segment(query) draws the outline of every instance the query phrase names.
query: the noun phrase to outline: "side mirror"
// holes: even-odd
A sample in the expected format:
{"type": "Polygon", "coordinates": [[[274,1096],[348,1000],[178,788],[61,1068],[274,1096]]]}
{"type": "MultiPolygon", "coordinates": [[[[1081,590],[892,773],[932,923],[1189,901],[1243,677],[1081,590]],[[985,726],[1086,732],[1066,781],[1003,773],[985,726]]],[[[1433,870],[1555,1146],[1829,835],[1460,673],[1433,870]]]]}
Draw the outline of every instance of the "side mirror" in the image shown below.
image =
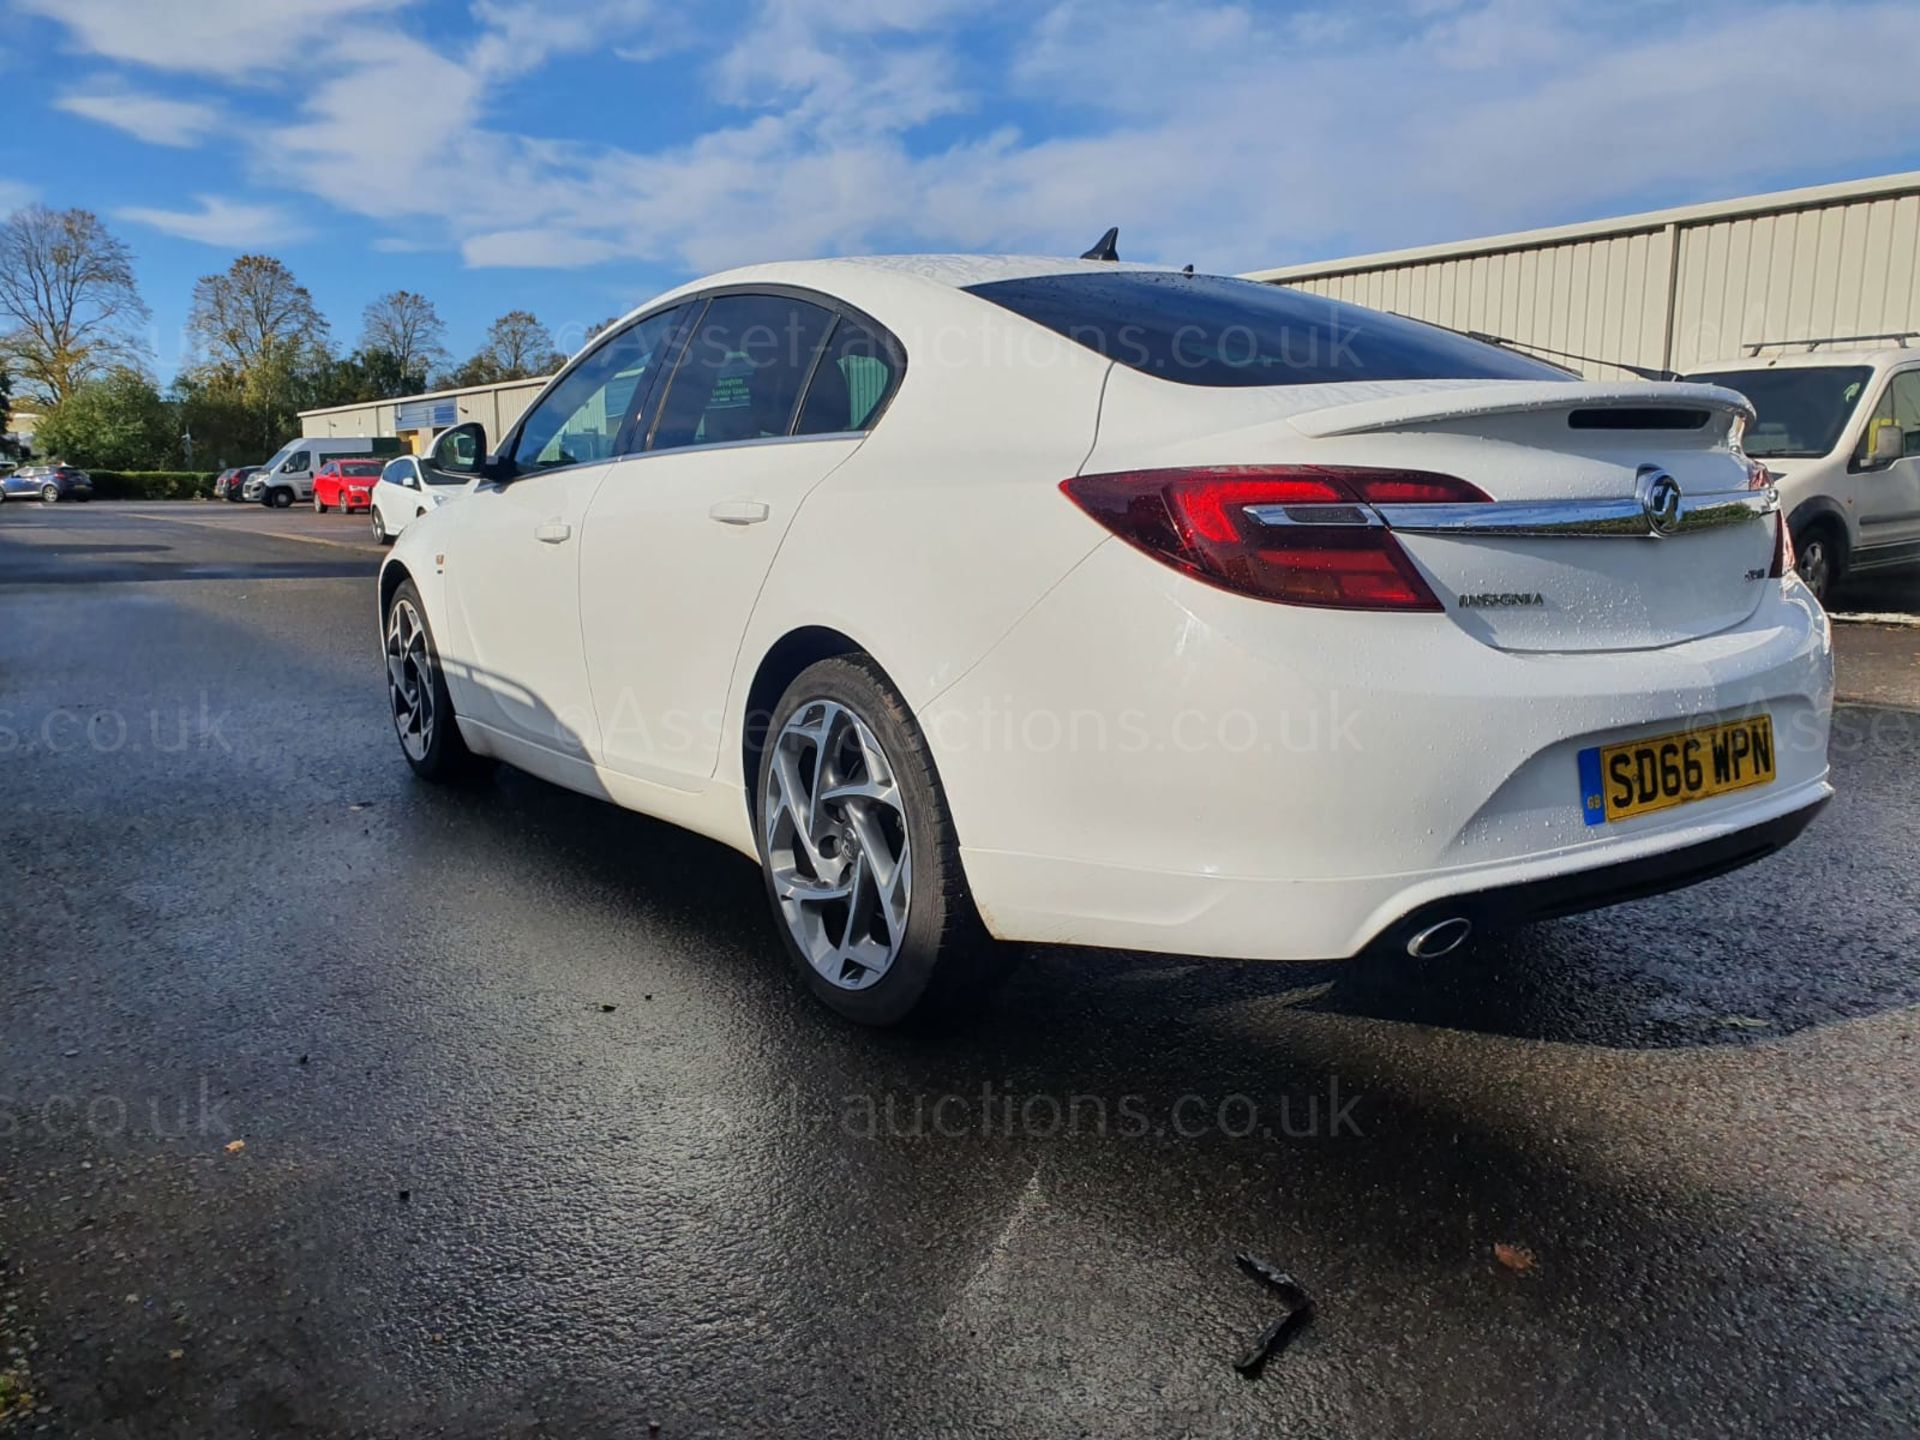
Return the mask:
{"type": "Polygon", "coordinates": [[[1869,453],[1869,462],[1875,466],[1887,465],[1904,458],[1906,440],[1904,431],[1897,421],[1889,419],[1874,421],[1869,453]]]}
{"type": "Polygon", "coordinates": [[[440,435],[426,458],[428,464],[437,470],[451,475],[484,479],[500,478],[498,472],[488,461],[486,429],[478,422],[467,422],[449,429],[440,435]]]}

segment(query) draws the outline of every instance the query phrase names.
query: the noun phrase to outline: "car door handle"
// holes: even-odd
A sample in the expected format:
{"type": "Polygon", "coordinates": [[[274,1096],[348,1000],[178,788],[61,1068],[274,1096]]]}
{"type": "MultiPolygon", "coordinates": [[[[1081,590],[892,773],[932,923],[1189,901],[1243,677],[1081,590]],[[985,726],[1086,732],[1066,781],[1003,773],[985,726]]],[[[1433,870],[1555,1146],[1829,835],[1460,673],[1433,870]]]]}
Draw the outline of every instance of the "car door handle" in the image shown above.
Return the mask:
{"type": "Polygon", "coordinates": [[[709,510],[709,517],[722,523],[737,525],[748,525],[763,522],[769,518],[770,508],[767,502],[736,500],[716,502],[709,510]]]}
{"type": "Polygon", "coordinates": [[[543,543],[558,544],[566,542],[571,536],[571,526],[559,520],[550,520],[537,525],[534,536],[543,543]]]}

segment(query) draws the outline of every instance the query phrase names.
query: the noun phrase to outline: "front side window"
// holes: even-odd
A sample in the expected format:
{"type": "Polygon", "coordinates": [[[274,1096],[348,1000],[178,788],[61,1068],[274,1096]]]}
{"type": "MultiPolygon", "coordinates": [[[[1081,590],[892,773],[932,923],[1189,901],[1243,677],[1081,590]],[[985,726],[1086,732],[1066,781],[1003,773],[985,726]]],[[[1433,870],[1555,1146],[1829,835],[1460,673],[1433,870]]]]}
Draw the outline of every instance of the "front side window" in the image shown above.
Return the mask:
{"type": "Polygon", "coordinates": [[[1280,286],[1223,277],[1149,271],[1118,271],[1111,273],[1077,272],[979,284],[968,291],[1133,369],[1175,383],[1207,387],[1246,387],[1427,379],[1567,380],[1568,374],[1555,367],[1435,326],[1280,286]]]}
{"type": "Polygon", "coordinates": [[[639,321],[609,338],[578,364],[528,414],[515,441],[512,458],[515,475],[611,458],[622,430],[645,399],[654,366],[684,312],[679,306],[639,321]]]}
{"type": "Polygon", "coordinates": [[[1815,458],[1827,455],[1840,439],[1871,378],[1871,369],[1863,366],[1794,366],[1688,374],[1685,380],[1720,386],[1743,394],[1755,409],[1757,418],[1744,432],[1742,447],[1751,458],[1815,458]]]}
{"type": "Polygon", "coordinates": [[[1902,456],[1920,455],[1920,369],[1896,374],[1883,393],[1864,431],[1854,457],[1855,466],[1871,465],[1878,435],[1889,426],[1897,429],[1902,437],[1902,456]]]}
{"type": "Polygon", "coordinates": [[[413,463],[412,459],[400,459],[389,463],[381,473],[381,478],[387,483],[404,488],[410,487],[412,483],[413,463]]]}
{"type": "Polygon", "coordinates": [[[289,456],[282,467],[282,471],[286,473],[302,473],[308,471],[312,462],[308,451],[298,451],[289,456]]]}
{"type": "Polygon", "coordinates": [[[844,315],[835,327],[811,381],[796,428],[796,434],[825,434],[864,430],[897,379],[900,368],[896,354],[871,329],[844,315]]]}
{"type": "Polygon", "coordinates": [[[789,435],[802,388],[834,318],[825,308],[801,300],[779,296],[727,295],[713,298],[696,325],[667,390],[649,449],[656,450],[727,443],[789,435]]]}

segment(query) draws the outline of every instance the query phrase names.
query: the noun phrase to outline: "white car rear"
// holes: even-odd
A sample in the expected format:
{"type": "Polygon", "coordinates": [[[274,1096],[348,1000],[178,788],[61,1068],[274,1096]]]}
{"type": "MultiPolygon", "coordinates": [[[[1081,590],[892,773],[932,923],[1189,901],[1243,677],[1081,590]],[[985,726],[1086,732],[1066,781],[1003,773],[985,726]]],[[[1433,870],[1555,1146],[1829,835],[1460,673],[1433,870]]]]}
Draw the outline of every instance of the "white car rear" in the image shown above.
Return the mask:
{"type": "Polygon", "coordinates": [[[1711,386],[1593,385],[1433,328],[1269,286],[1100,263],[931,257],[756,266],[663,296],[574,360],[482,467],[473,499],[397,545],[381,578],[381,610],[397,729],[414,768],[433,777],[485,755],[711,835],[760,860],[790,950],[821,997],[855,1019],[882,1024],[985,984],[977,935],[1271,960],[1348,956],[1373,945],[1440,954],[1470,931],[1606,904],[1733,869],[1788,842],[1826,799],[1831,663],[1825,616],[1789,573],[1774,496],[1735,440],[1745,402],[1711,386]]]}

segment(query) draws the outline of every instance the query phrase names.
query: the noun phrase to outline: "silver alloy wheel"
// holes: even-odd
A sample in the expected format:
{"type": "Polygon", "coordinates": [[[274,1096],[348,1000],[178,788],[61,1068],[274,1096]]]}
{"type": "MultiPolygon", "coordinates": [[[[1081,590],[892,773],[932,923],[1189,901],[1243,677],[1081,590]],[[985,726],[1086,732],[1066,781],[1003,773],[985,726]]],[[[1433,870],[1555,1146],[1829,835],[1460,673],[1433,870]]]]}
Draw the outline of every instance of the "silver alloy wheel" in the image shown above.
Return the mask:
{"type": "Polygon", "coordinates": [[[390,697],[396,730],[404,750],[416,762],[424,762],[432,741],[435,721],[432,663],[425,628],[412,604],[403,597],[395,603],[390,614],[385,647],[390,697]]]}
{"type": "Polygon", "coordinates": [[[370,522],[374,538],[378,542],[384,542],[387,537],[377,509],[370,508],[370,522]]]}
{"type": "Polygon", "coordinates": [[[60,493],[56,485],[50,483],[43,487],[41,497],[44,503],[50,504],[57,503],[60,497],[60,493]]]}
{"type": "Polygon", "coordinates": [[[781,916],[808,963],[829,983],[846,990],[863,990],[882,979],[898,954],[905,935],[911,896],[911,860],[904,802],[891,765],[870,727],[855,713],[833,700],[804,701],[793,713],[774,740],[763,806],[763,843],[781,916]]]}

